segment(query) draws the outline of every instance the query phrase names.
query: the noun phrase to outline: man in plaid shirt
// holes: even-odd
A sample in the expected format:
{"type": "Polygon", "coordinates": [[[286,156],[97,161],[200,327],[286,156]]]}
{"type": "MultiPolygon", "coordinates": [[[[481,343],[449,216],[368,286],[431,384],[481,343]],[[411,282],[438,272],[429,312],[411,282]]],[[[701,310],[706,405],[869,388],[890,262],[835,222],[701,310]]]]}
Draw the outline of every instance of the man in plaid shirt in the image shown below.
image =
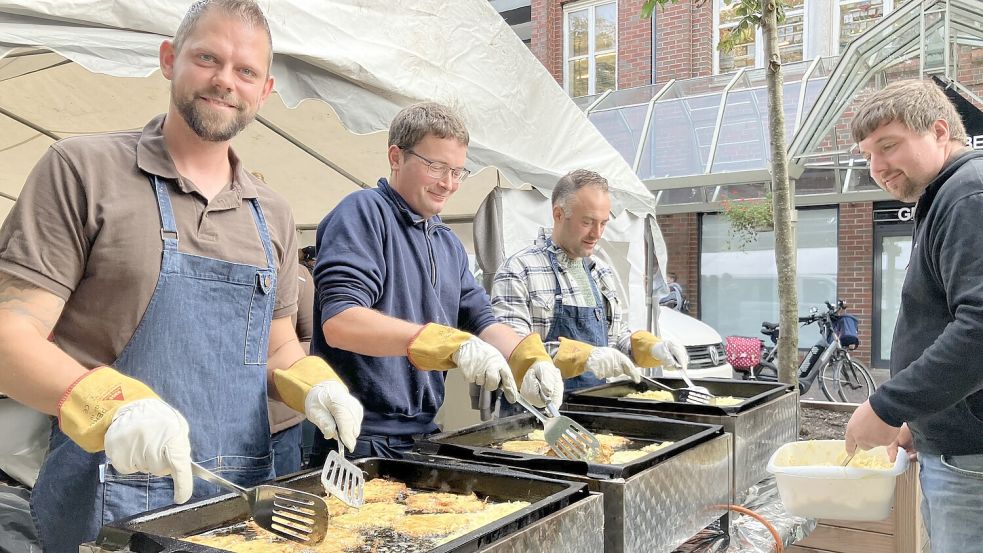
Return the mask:
{"type": "MultiPolygon", "coordinates": [[[[625,307],[617,292],[615,270],[592,254],[609,219],[610,201],[607,181],[596,172],[580,169],[560,178],[552,194],[553,231],[551,236],[541,236],[535,245],[525,248],[507,259],[496,274],[492,288],[492,307],[499,320],[513,328],[521,336],[537,333],[543,337],[548,351],[565,380],[564,388],[568,391],[604,383],[605,378],[627,375],[637,382],[640,375],[638,367],[673,366],[688,363],[687,351],[681,345],[661,339],[646,331],[631,332],[625,319],[625,307]]],[[[503,405],[502,415],[511,414],[510,406],[503,405]]]]}

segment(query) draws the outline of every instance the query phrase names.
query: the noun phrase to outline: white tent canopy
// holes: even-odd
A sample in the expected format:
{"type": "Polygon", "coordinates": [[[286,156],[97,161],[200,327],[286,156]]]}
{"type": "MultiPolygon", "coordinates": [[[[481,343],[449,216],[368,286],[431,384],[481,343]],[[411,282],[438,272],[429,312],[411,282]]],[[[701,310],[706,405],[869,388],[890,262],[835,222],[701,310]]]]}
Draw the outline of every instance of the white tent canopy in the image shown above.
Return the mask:
{"type": "MultiPolygon", "coordinates": [[[[313,224],[357,185],[320,161],[326,158],[367,186],[387,172],[384,132],[394,113],[415,101],[432,100],[452,105],[463,114],[472,136],[468,162],[473,170],[493,166],[509,184],[528,184],[548,192],[559,175],[580,166],[597,170],[613,182],[615,215],[625,208],[641,215],[652,212],[651,196],[620,156],[595,129],[495,11],[485,0],[315,1],[260,1],[270,22],[275,50],[273,70],[277,95],[261,110],[262,124],[254,124],[235,142],[251,169],[262,171],[272,185],[286,195],[294,207],[298,224],[313,224]],[[293,142],[275,134],[270,127],[281,129],[293,142]]],[[[167,86],[157,71],[159,42],[173,34],[190,0],[162,1],[138,0],[0,1],[0,113],[21,118],[20,122],[0,115],[0,193],[15,198],[30,167],[53,137],[141,127],[152,115],[166,111],[167,86]]],[[[470,216],[491,188],[502,180],[495,171],[485,171],[460,192],[445,213],[470,216]]]]}
{"type": "MultiPolygon", "coordinates": [[[[593,169],[610,179],[615,217],[628,210],[631,222],[642,218],[647,224],[613,224],[635,236],[609,239],[619,243],[649,244],[642,260],[633,260],[627,286],[631,308],[644,311],[649,300],[647,285],[638,285],[639,267],[665,269],[665,246],[655,222],[653,198],[615,149],[604,139],[486,0],[259,0],[271,25],[274,47],[275,93],[258,117],[234,142],[249,169],[261,171],[270,185],[288,198],[299,226],[313,226],[346,195],[388,174],[385,130],[399,109],[417,101],[434,100],[453,106],[463,115],[471,134],[468,167],[479,173],[467,181],[445,209],[445,217],[469,220],[495,186],[515,188],[531,185],[546,197],[560,175],[577,168],[593,169]]],[[[52,141],[73,135],[142,128],[150,118],[167,110],[168,85],[158,71],[158,45],[173,34],[192,0],[0,0],[0,222],[6,217],[32,167],[52,141]]],[[[29,481],[36,475],[38,448],[29,442],[0,449],[0,467],[29,481]]],[[[26,426],[10,415],[1,415],[2,434],[26,426]]]]}

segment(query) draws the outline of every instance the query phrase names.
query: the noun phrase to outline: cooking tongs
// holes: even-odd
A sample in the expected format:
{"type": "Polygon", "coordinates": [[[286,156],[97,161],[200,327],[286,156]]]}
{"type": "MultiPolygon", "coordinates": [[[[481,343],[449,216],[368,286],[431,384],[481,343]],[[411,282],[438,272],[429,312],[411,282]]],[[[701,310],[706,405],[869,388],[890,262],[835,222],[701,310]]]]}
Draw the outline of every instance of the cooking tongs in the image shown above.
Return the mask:
{"type": "Polygon", "coordinates": [[[552,416],[548,417],[519,394],[516,394],[516,402],[534,415],[543,424],[545,440],[550,447],[559,457],[570,460],[591,461],[597,456],[600,450],[600,444],[597,438],[584,427],[569,417],[561,416],[551,401],[547,400],[547,409],[551,411],[552,416]]]}
{"type": "Polygon", "coordinates": [[[675,401],[701,405],[707,405],[711,403],[713,396],[692,388],[673,388],[663,383],[642,374],[641,379],[649,385],[672,393],[675,401]]]}
{"type": "Polygon", "coordinates": [[[687,386],[680,391],[685,390],[687,393],[683,399],[687,403],[703,405],[709,405],[714,404],[715,396],[705,387],[695,385],[688,375],[686,364],[679,361],[669,352],[672,359],[672,363],[680,372],[683,379],[687,386]]]}
{"type": "Polygon", "coordinates": [[[227,480],[192,461],[192,471],[194,475],[216,485],[237,493],[247,500],[253,518],[257,525],[283,538],[311,545],[320,543],[326,535],[329,517],[325,501],[321,498],[309,493],[272,485],[261,485],[247,489],[227,480]]]}

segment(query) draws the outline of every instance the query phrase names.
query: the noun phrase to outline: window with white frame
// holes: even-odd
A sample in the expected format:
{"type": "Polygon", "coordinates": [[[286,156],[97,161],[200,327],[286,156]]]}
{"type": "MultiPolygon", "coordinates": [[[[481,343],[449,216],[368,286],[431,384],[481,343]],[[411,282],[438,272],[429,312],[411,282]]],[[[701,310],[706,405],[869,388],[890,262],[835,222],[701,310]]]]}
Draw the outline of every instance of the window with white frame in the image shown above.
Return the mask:
{"type": "Polygon", "coordinates": [[[564,7],[564,78],[565,88],[572,97],[590,95],[617,88],[617,2],[594,2],[572,3],[564,7]]]}
{"type": "MultiPolygon", "coordinates": [[[[756,38],[757,32],[752,30],[748,32],[744,32],[734,40],[734,48],[727,52],[716,51],[718,62],[717,66],[720,73],[725,73],[746,67],[754,67],[756,63],[756,38]]],[[[736,27],[742,18],[736,11],[740,5],[739,1],[728,4],[723,0],[716,0],[718,5],[718,23],[717,43],[726,39],[737,31],[736,27]]]]}
{"type": "MultiPolygon", "coordinates": [[[[845,46],[889,11],[894,0],[786,0],[785,18],[778,26],[778,48],[784,64],[841,53],[845,46]]],[[[742,17],[736,10],[741,4],[740,0],[716,0],[717,33],[715,39],[715,68],[717,73],[726,73],[745,67],[751,68],[764,66],[764,49],[761,31],[757,29],[736,41],[733,51],[724,53],[716,49],[717,44],[735,30],[742,17]]]]}
{"type": "Polygon", "coordinates": [[[892,0],[839,0],[837,19],[838,23],[838,52],[842,54],[852,41],[881,19],[886,13],[890,12],[893,6],[892,0]]]}
{"type": "Polygon", "coordinates": [[[805,22],[806,16],[804,8],[805,0],[788,0],[786,5],[784,21],[778,24],[777,35],[779,52],[783,63],[788,63],[802,61],[804,57],[805,33],[805,22]]]}
{"type": "MultiPolygon", "coordinates": [[[[743,16],[737,12],[742,3],[738,0],[716,0],[717,8],[718,28],[715,47],[717,73],[726,73],[745,67],[750,68],[763,66],[763,44],[760,29],[754,29],[749,32],[745,32],[734,41],[734,48],[729,52],[721,52],[716,47],[719,42],[737,31],[737,27],[743,16]]],[[[806,29],[806,19],[805,0],[786,0],[785,19],[778,27],[778,47],[784,64],[805,59],[806,29]]]]}

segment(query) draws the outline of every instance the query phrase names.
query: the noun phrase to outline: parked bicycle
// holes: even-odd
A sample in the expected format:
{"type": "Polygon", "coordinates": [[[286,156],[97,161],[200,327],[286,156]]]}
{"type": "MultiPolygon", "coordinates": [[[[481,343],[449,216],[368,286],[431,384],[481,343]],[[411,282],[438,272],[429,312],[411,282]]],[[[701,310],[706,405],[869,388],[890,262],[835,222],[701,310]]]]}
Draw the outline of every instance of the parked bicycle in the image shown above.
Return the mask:
{"type": "MultiPolygon", "coordinates": [[[[834,306],[826,301],[827,310],[823,313],[814,307],[809,315],[798,319],[804,327],[814,323],[818,324],[821,336],[801,361],[798,372],[798,385],[800,394],[805,395],[818,379],[822,393],[829,401],[849,403],[861,403],[867,400],[875,389],[876,385],[868,369],[861,363],[851,358],[850,354],[860,343],[857,333],[857,318],[844,312],[847,305],[841,300],[834,306]]],[[[770,338],[770,346],[760,339],[740,337],[727,337],[728,359],[745,380],[777,381],[778,369],[776,364],[779,324],[764,321],[760,332],[770,338]],[[759,349],[757,359],[753,353],[755,345],[759,349]]]]}

